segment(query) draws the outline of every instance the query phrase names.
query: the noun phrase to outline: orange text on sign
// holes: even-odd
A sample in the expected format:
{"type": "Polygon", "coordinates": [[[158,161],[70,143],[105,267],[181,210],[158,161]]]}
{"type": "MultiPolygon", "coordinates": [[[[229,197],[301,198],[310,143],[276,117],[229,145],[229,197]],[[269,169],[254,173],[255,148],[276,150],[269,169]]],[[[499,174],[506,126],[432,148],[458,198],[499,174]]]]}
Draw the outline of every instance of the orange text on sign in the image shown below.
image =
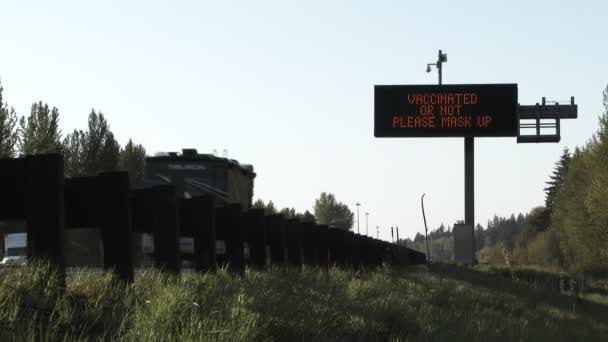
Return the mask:
{"type": "Polygon", "coordinates": [[[435,117],[405,116],[407,117],[395,115],[393,118],[393,128],[435,128],[435,117]]]}
{"type": "Polygon", "coordinates": [[[473,105],[478,103],[478,93],[419,93],[415,94],[407,94],[408,101],[410,105],[433,105],[437,104],[442,105],[473,105]]]}

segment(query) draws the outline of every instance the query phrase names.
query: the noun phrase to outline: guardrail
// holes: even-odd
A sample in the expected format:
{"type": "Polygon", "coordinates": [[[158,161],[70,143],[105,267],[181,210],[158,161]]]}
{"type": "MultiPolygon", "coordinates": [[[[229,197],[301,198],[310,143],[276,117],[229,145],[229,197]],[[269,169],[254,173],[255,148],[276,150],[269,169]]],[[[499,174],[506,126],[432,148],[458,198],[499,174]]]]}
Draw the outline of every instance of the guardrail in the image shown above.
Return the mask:
{"type": "Polygon", "coordinates": [[[177,197],[172,184],[140,189],[129,189],[128,173],[124,172],[109,172],[87,177],[64,178],[63,157],[57,154],[46,154],[0,160],[0,220],[26,220],[29,258],[46,260],[56,267],[65,280],[64,246],[61,236],[65,229],[93,227],[100,230],[103,248],[103,267],[112,271],[123,281],[132,282],[134,278],[134,232],[145,232],[154,234],[154,265],[170,273],[180,273],[179,237],[191,237],[194,241],[193,267],[198,271],[214,271],[221,263],[237,274],[244,272],[246,266],[263,269],[276,265],[297,268],[307,265],[319,267],[337,266],[358,268],[372,268],[388,262],[397,265],[426,263],[426,255],[408,248],[328,226],[286,218],[280,215],[265,215],[261,209],[244,209],[237,204],[218,207],[212,196],[202,196],[185,199],[177,197]],[[217,241],[226,249],[220,254],[216,253],[217,241]]]}

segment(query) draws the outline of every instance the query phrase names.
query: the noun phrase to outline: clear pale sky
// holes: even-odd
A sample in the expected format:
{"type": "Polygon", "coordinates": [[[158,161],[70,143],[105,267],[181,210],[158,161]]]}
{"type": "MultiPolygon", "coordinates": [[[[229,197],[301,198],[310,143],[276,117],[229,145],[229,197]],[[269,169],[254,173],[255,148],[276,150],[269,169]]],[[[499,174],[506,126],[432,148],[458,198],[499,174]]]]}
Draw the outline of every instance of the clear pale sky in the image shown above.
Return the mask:
{"type": "Polygon", "coordinates": [[[0,77],[5,89],[5,99],[22,115],[28,115],[32,103],[39,100],[59,108],[63,134],[85,127],[91,107],[103,111],[122,146],[131,138],[144,145],[149,153],[193,147],[204,153],[226,149],[230,158],[255,165],[255,197],[273,201],[279,207],[294,207],[299,211],[310,209],[321,191],[332,192],[356,212],[355,202],[361,202],[361,232],[365,232],[365,211],[369,211],[370,236],[380,225],[382,238],[390,239],[390,226],[400,226],[400,237],[411,237],[424,230],[419,198],[424,192],[429,228],[464,218],[463,139],[378,139],[373,137],[373,85],[378,84],[436,84],[437,72],[425,73],[426,63],[436,62],[439,48],[449,55],[444,68],[444,83],[518,83],[520,104],[535,104],[544,96],[549,100],[568,100],[574,95],[579,106],[579,119],[562,121],[562,141],[557,144],[517,144],[515,138],[476,138],[476,221],[484,224],[491,216],[525,212],[544,203],[544,184],[563,148],[581,145],[596,131],[601,110],[601,93],[608,83],[608,46],[607,1],[246,1],[144,1],[52,2],[10,1],[0,5],[0,77]]]}

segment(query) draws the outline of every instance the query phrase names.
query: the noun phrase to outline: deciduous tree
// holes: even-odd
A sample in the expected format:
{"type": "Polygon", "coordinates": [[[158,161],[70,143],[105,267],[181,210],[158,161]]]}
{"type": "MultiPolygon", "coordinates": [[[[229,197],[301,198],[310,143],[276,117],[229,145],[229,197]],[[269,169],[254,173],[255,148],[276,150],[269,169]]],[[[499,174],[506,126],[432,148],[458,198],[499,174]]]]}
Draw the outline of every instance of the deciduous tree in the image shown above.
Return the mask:
{"type": "Polygon", "coordinates": [[[130,183],[132,187],[143,187],[145,154],[146,154],[145,148],[139,144],[134,144],[130,138],[129,141],[125,147],[120,151],[119,166],[121,170],[128,171],[129,175],[130,183]]]}
{"type": "Polygon", "coordinates": [[[83,161],[85,141],[84,140],[85,136],[83,130],[74,130],[73,132],[68,134],[63,140],[64,160],[64,171],[66,176],[71,177],[84,175],[84,165],[83,161]]]}
{"type": "Polygon", "coordinates": [[[84,138],[84,170],[85,174],[90,175],[105,171],[113,171],[117,169],[119,157],[120,147],[113,134],[108,123],[103,114],[92,109],[88,119],[88,129],[85,133],[84,138]]]}
{"type": "Polygon", "coordinates": [[[338,202],[333,194],[322,192],[319,198],[315,200],[314,209],[316,220],[319,224],[331,225],[341,229],[348,230],[352,228],[354,221],[354,214],[345,204],[338,202]]]}
{"type": "Polygon", "coordinates": [[[71,133],[67,135],[63,141],[66,174],[70,176],[95,175],[100,172],[117,170],[119,161],[120,147],[114,136],[106,119],[101,112],[98,113],[93,109],[89,115],[88,120],[88,127],[86,131],[75,130],[71,133]]]}
{"type": "Polygon", "coordinates": [[[19,153],[23,155],[45,153],[62,153],[61,132],[59,128],[59,112],[57,108],[49,108],[48,104],[43,104],[41,101],[32,105],[30,115],[26,118],[22,116],[19,122],[18,137],[18,143],[19,153]]]}

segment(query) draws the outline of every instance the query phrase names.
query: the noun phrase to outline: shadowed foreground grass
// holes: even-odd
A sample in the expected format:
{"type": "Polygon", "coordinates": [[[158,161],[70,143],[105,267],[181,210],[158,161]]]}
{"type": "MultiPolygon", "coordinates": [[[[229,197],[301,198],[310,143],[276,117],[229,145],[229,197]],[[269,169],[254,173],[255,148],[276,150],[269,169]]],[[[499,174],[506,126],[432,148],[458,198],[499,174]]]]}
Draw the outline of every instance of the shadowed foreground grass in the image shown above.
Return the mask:
{"type": "Polygon", "coordinates": [[[529,288],[505,279],[490,278],[464,272],[456,275],[424,267],[393,269],[387,267],[368,273],[358,273],[335,269],[328,270],[256,272],[248,271],[242,278],[222,271],[212,274],[183,273],[178,279],[155,271],[139,273],[133,286],[125,287],[114,283],[110,273],[81,271],[70,276],[64,292],[60,291],[45,266],[28,266],[0,270],[0,341],[47,340],[220,341],[535,341],[604,341],[608,333],[608,306],[577,301],[572,297],[529,288]]]}

